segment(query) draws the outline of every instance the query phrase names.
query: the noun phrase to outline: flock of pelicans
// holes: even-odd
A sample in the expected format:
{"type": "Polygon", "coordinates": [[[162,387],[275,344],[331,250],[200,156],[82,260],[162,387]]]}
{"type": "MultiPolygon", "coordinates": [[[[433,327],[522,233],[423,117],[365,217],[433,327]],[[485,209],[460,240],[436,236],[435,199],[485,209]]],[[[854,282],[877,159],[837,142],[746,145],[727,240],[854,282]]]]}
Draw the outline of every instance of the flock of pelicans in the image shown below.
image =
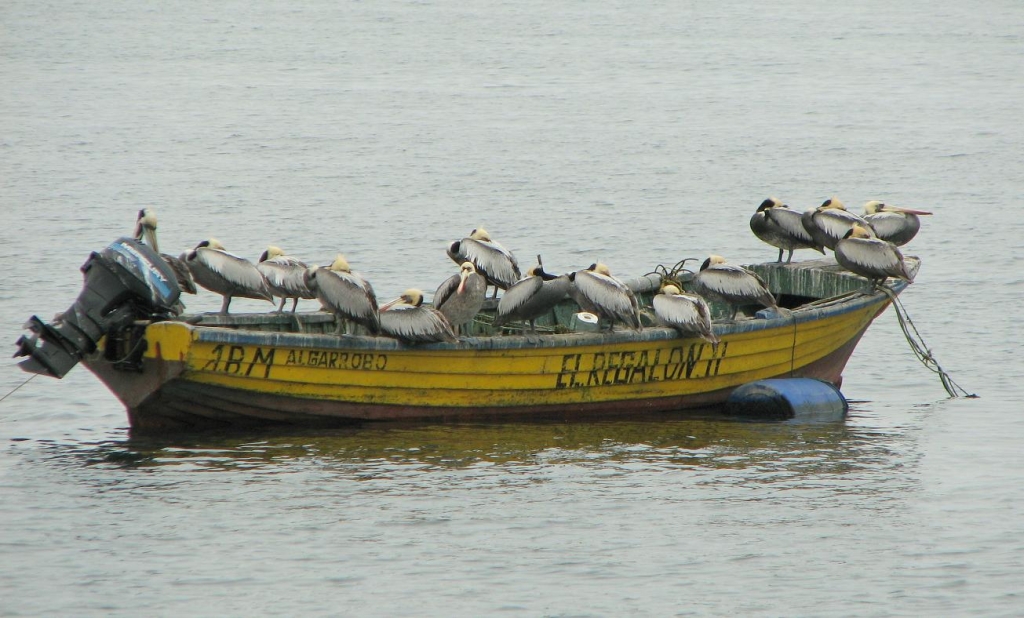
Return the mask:
{"type": "MultiPolygon", "coordinates": [[[[497,328],[514,320],[527,323],[533,333],[536,320],[568,296],[597,318],[599,326],[620,323],[634,329],[641,329],[640,308],[634,293],[601,263],[559,277],[546,272],[537,264],[522,276],[515,256],[479,227],[468,236],[450,243],[447,253],[459,266],[459,272],[441,283],[434,294],[432,305],[424,305],[424,292],[411,288],[396,299],[379,306],[371,284],[353,270],[341,254],[328,266],[311,267],[274,246],[267,247],[256,264],[228,252],[216,239],[205,240],[179,257],[159,254],[173,267],[182,291],[196,294],[197,284],[224,297],[220,313],[226,314],[233,296],[281,302],[276,311],[283,312],[286,301],[291,298],[294,313],[299,299],[318,299],[324,309],[336,315],[339,335],[347,331],[348,324],[358,324],[370,334],[388,336],[410,343],[456,341],[459,333],[483,308],[489,287],[505,291],[498,301],[494,323],[497,328]]],[[[890,276],[912,281],[898,247],[911,240],[920,227],[919,216],[930,212],[898,208],[875,201],[866,203],[864,218],[851,213],[834,197],[816,208],[800,214],[772,197],[760,204],[749,224],[756,237],[779,249],[778,263],[788,250],[787,264],[796,249],[832,250],[839,265],[878,284],[890,276]]],[[[710,310],[703,296],[730,304],[734,321],[740,306],[755,304],[778,310],[775,298],[756,274],[712,254],[703,264],[693,280],[696,293],[685,292],[667,282],[653,298],[653,312],[660,323],[714,342],[710,310]]],[[[156,215],[150,208],[139,211],[134,236],[158,251],[156,215]]]]}

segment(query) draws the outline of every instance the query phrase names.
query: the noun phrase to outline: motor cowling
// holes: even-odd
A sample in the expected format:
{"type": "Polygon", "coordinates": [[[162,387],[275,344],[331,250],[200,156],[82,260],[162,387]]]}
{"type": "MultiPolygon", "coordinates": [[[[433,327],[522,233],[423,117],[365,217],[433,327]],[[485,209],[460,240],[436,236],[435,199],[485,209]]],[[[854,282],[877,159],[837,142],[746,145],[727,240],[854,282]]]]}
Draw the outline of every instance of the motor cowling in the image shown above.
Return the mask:
{"type": "Polygon", "coordinates": [[[79,296],[67,310],[48,323],[33,315],[25,326],[31,333],[18,339],[16,357],[29,357],[19,364],[24,371],[62,378],[85,355],[95,351],[99,340],[106,334],[123,328],[140,319],[154,320],[167,318],[180,313],[180,290],[173,270],[152,248],[134,239],[121,238],[99,252],[93,252],[83,266],[84,284],[79,296]]]}

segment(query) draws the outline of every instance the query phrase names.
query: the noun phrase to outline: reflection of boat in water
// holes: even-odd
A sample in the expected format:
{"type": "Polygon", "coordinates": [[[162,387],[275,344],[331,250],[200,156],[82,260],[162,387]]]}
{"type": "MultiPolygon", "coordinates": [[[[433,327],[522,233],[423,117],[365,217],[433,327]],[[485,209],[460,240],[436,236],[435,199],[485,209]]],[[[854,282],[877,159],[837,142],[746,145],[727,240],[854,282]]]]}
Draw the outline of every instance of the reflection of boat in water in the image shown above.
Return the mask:
{"type": "MultiPolygon", "coordinates": [[[[20,340],[23,369],[62,377],[80,358],[125,404],[133,428],[152,431],[254,425],[333,425],[365,421],[426,420],[491,420],[513,418],[579,419],[596,416],[636,414],[720,405],[736,387],[755,380],[776,377],[812,377],[838,384],[847,361],[870,322],[891,302],[889,296],[829,261],[750,265],[765,280],[784,310],[714,324],[717,346],[698,338],[681,338],[673,329],[649,327],[639,332],[576,330],[578,306],[568,299],[537,323],[553,334],[495,336],[490,321],[495,307],[486,307],[470,335],[457,342],[410,346],[388,338],[355,335],[335,336],[335,317],[325,313],[174,316],[177,294],[172,272],[146,247],[123,238],[86,263],[86,289],[57,326],[33,318],[29,325],[35,335],[20,340]]],[[[649,275],[628,283],[645,307],[662,282],[659,275],[649,275]]],[[[890,280],[888,290],[898,294],[907,284],[890,280]]],[[[908,266],[916,271],[919,262],[911,257],[908,266]]],[[[719,316],[727,309],[713,306],[719,316]]]]}

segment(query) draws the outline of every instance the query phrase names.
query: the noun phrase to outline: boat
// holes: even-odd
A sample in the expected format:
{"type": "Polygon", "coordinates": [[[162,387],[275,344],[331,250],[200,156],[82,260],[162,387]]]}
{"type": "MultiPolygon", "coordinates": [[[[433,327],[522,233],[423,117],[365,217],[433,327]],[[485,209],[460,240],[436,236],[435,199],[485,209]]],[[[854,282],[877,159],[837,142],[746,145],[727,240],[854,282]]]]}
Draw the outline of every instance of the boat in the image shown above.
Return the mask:
{"type": "MultiPolygon", "coordinates": [[[[716,344],[651,322],[641,329],[598,330],[569,298],[537,322],[538,333],[492,326],[495,303],[490,302],[459,341],[412,345],[381,336],[336,333],[335,316],[322,311],[223,315],[182,313],[174,276],[155,252],[133,239],[121,238],[91,257],[84,267],[86,285],[73,306],[51,325],[33,315],[26,327],[32,332],[18,341],[23,370],[62,378],[78,361],[95,374],[125,406],[132,431],[145,433],[270,426],[328,426],[381,421],[483,421],[525,419],[589,419],[606,416],[629,417],[691,409],[712,410],[723,406],[733,389],[754,381],[771,378],[813,378],[840,386],[844,367],[867,328],[906,287],[907,282],[891,278],[879,287],[841,268],[831,259],[750,265],[778,299],[780,310],[749,308],[735,321],[726,319],[732,309],[712,303],[716,344]]],[[[663,269],[626,282],[647,309],[664,278],[671,277],[687,287],[690,272],[663,269]]],[[[907,257],[908,269],[915,275],[920,266],[919,258],[907,257]]]]}

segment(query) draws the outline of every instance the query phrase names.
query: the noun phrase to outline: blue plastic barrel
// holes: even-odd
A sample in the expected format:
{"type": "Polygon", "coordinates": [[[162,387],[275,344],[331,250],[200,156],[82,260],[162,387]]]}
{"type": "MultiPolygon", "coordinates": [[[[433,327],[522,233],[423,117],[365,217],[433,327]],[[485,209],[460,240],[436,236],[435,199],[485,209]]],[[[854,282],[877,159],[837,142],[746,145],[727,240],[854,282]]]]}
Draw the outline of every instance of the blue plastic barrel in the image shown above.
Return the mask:
{"type": "Polygon", "coordinates": [[[795,419],[815,421],[830,421],[843,420],[848,410],[848,403],[837,387],[827,382],[810,378],[790,378],[788,379],[766,379],[745,384],[735,389],[727,400],[725,411],[730,415],[764,419],[776,419],[780,420],[795,419]]]}

